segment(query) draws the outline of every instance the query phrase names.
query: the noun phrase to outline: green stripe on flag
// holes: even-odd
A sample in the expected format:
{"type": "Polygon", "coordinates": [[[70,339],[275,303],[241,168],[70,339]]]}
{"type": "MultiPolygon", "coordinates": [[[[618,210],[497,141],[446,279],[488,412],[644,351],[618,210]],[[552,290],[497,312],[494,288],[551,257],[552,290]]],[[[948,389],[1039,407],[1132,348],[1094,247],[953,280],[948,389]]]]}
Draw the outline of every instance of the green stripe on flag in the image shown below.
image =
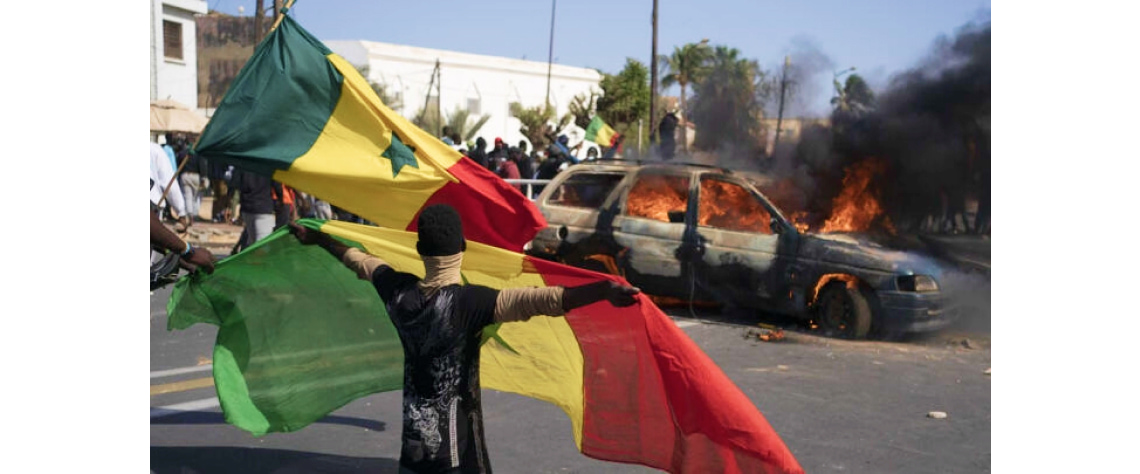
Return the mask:
{"type": "MultiPolygon", "coordinates": [[[[324,249],[300,244],[285,227],[248,249],[217,264],[213,275],[194,275],[178,280],[168,306],[169,329],[183,329],[200,322],[219,325],[214,354],[214,376],[217,393],[228,422],[256,435],[298,430],[350,402],[371,393],[403,388],[403,349],[397,333],[371,283],[362,280],[324,249]]],[[[303,219],[301,224],[318,229],[322,221],[303,219]]]]}
{"type": "Polygon", "coordinates": [[[286,15],[280,25],[264,39],[230,86],[216,112],[207,125],[195,147],[195,152],[208,159],[230,164],[236,161],[245,169],[269,176],[277,169],[287,169],[293,161],[309,150],[323,130],[340,98],[343,75],[325,58],[331,51],[286,15]]]}

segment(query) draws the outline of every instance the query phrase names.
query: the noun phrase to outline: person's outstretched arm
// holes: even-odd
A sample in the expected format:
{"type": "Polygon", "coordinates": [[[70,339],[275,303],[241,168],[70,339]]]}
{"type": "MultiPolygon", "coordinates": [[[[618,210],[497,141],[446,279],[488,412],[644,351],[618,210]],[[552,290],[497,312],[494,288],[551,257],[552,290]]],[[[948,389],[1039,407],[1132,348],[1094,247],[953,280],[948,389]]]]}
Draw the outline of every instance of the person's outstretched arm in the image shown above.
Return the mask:
{"type": "Polygon", "coordinates": [[[381,259],[355,248],[347,246],[326,234],[320,231],[304,227],[294,222],[290,222],[289,225],[292,233],[305,245],[319,245],[355,272],[360,279],[371,281],[376,268],[388,265],[381,259]]]}
{"type": "Polygon", "coordinates": [[[617,307],[624,307],[632,305],[637,302],[636,295],[641,292],[637,287],[624,286],[608,280],[572,287],[520,288],[511,288],[500,290],[496,299],[494,322],[525,321],[536,315],[561,316],[574,309],[600,301],[605,300],[617,307]]]}

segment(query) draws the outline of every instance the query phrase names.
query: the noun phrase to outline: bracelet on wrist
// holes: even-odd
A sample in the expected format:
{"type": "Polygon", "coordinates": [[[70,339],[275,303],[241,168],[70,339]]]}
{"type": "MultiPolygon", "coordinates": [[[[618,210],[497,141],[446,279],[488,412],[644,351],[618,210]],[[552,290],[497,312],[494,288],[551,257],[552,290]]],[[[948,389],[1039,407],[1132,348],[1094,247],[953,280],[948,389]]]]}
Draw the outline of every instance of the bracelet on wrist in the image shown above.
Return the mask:
{"type": "Polygon", "coordinates": [[[186,243],[186,248],[180,253],[181,257],[186,258],[192,255],[194,249],[192,245],[187,242],[186,243]]]}

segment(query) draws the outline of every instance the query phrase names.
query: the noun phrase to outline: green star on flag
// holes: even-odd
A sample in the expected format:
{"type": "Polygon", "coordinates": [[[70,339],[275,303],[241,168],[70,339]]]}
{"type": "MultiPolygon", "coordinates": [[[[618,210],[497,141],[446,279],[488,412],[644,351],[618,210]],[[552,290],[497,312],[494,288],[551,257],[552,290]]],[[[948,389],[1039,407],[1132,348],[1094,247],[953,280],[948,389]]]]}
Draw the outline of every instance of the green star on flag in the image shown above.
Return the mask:
{"type": "Polygon", "coordinates": [[[402,142],[394,131],[392,133],[390,146],[382,153],[382,157],[390,159],[392,163],[393,178],[396,178],[403,166],[410,166],[419,169],[418,162],[414,156],[415,149],[406,145],[402,142]]]}

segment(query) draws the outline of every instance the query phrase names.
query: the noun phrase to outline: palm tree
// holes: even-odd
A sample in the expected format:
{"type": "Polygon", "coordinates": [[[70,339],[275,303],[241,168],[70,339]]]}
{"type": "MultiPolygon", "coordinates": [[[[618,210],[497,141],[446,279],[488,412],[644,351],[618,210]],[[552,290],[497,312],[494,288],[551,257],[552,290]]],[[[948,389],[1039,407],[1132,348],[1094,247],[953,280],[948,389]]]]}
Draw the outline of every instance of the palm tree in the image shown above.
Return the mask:
{"type": "MultiPolygon", "coordinates": [[[[680,107],[683,114],[687,114],[686,101],[686,89],[688,85],[698,83],[706,77],[710,71],[709,62],[712,58],[712,53],[705,40],[700,43],[689,43],[679,47],[675,47],[671,56],[662,56],[659,60],[663,67],[665,73],[661,83],[663,87],[669,87],[675,84],[680,87],[680,107]]],[[[682,140],[682,145],[686,146],[686,141],[682,140]]]]}
{"type": "Polygon", "coordinates": [[[490,115],[484,115],[476,117],[471,117],[469,109],[461,109],[457,107],[447,118],[447,126],[460,136],[461,140],[465,143],[473,139],[482,126],[489,120],[490,115]],[[470,121],[473,118],[474,122],[470,121]]]}
{"type": "Polygon", "coordinates": [[[694,145],[699,149],[713,150],[725,144],[749,149],[757,146],[756,136],[760,122],[760,102],[765,94],[766,75],[754,60],[742,58],[738,49],[717,45],[712,55],[710,71],[703,81],[694,87],[695,97],[691,113],[693,120],[701,126],[694,145]]]}
{"type": "Polygon", "coordinates": [[[422,108],[415,116],[413,123],[425,131],[449,129],[460,136],[461,141],[465,143],[471,140],[481,128],[489,119],[491,115],[484,115],[477,117],[471,117],[469,110],[457,107],[446,115],[442,124],[435,108],[430,106],[425,112],[422,108]]]}
{"type": "Polygon", "coordinates": [[[381,102],[390,109],[397,110],[403,107],[402,99],[396,94],[391,93],[388,89],[387,85],[373,81],[369,78],[370,68],[368,65],[354,65],[357,70],[368,83],[372,89],[377,95],[381,102]]]}

